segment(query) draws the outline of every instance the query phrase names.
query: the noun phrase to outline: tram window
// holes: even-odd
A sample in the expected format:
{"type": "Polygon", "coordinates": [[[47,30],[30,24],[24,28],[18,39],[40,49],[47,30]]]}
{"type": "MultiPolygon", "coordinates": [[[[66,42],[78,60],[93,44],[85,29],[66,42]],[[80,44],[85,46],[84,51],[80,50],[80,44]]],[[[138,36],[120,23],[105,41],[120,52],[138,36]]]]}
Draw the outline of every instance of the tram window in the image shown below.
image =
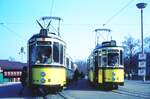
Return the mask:
{"type": "Polygon", "coordinates": [[[119,54],[117,53],[108,53],[108,65],[110,66],[114,66],[119,65],[119,54]]]}
{"type": "Polygon", "coordinates": [[[30,46],[30,56],[29,56],[31,60],[31,64],[34,64],[36,60],[36,55],[35,46],[33,45],[34,46],[30,46]]]}
{"type": "Polygon", "coordinates": [[[102,64],[103,66],[107,66],[107,57],[105,55],[102,59],[102,64]]]}
{"type": "Polygon", "coordinates": [[[101,51],[99,51],[98,54],[98,67],[101,67],[101,51]]]}
{"type": "Polygon", "coordinates": [[[40,63],[44,63],[49,64],[52,62],[52,57],[51,52],[52,54],[52,50],[51,46],[37,46],[37,57],[36,64],[40,63]]]}
{"type": "Polygon", "coordinates": [[[95,62],[95,67],[98,67],[98,56],[95,56],[95,60],[94,58],[95,62]]]}
{"type": "Polygon", "coordinates": [[[66,63],[68,69],[69,67],[69,58],[66,58],[66,63]]]}
{"type": "Polygon", "coordinates": [[[51,42],[49,41],[37,41],[37,44],[40,45],[51,45],[51,42]]]}
{"type": "Polygon", "coordinates": [[[66,61],[65,58],[66,60],[65,51],[65,45],[64,48],[64,65],[66,61]]]}
{"type": "Polygon", "coordinates": [[[101,67],[101,56],[98,56],[98,67],[101,67]]]}
{"type": "Polygon", "coordinates": [[[103,49],[102,52],[103,55],[106,55],[107,54],[107,50],[105,49],[103,49]]]}
{"type": "Polygon", "coordinates": [[[120,52],[120,65],[123,65],[123,53],[121,49],[120,52]]]}
{"type": "Polygon", "coordinates": [[[64,45],[60,44],[60,64],[63,64],[63,46],[64,45]]]}
{"type": "Polygon", "coordinates": [[[54,42],[53,47],[53,58],[54,62],[59,62],[59,43],[58,42],[54,42]]]}

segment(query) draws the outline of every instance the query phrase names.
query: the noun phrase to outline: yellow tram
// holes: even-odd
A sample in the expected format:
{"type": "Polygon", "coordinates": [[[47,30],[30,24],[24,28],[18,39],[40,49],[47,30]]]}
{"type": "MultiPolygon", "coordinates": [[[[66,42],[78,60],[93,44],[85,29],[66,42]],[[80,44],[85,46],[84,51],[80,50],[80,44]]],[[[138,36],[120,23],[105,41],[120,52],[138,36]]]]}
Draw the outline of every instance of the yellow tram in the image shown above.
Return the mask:
{"type": "Polygon", "coordinates": [[[75,69],[75,65],[72,59],[69,55],[66,55],[66,65],[67,69],[66,67],[67,71],[67,83],[69,83],[73,81],[74,73],[75,69]]]}
{"type": "Polygon", "coordinates": [[[118,85],[124,85],[124,72],[123,55],[123,48],[121,46],[117,46],[116,43],[116,41],[112,40],[111,41],[107,41],[102,43],[101,45],[97,45],[93,51],[92,52],[88,59],[88,77],[90,82],[95,85],[102,88],[117,89],[118,87],[118,85]]]}
{"type": "MultiPolygon", "coordinates": [[[[42,25],[37,21],[41,28],[40,33],[34,35],[29,39],[28,44],[28,61],[29,65],[28,70],[28,85],[33,89],[38,90],[41,92],[57,91],[61,91],[66,84],[66,74],[67,76],[66,69],[66,65],[65,67],[66,61],[66,44],[62,39],[59,34],[57,36],[55,33],[50,33],[48,28],[51,23],[51,21],[52,19],[59,20],[60,22],[61,18],[57,17],[44,17],[50,19],[50,21],[46,29],[44,29],[42,25]]],[[[57,32],[59,33],[59,31],[57,32]]]]}

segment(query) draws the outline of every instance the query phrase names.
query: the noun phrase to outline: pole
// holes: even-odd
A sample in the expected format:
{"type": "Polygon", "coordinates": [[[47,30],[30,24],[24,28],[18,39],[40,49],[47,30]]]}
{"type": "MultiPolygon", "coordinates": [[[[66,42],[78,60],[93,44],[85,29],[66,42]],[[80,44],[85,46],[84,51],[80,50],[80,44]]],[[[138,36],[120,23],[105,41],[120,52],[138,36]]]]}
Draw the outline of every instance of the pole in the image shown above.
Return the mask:
{"type": "Polygon", "coordinates": [[[142,47],[142,54],[144,54],[143,45],[143,9],[141,9],[141,35],[142,47]]]}
{"type": "MultiPolygon", "coordinates": [[[[143,9],[141,9],[141,34],[142,46],[142,54],[144,54],[143,43],[143,9]]],[[[146,76],[145,72],[146,73],[146,67],[144,67],[145,74],[144,72],[143,79],[144,83],[146,79],[145,75],[146,76]]]]}
{"type": "MultiPolygon", "coordinates": [[[[143,45],[143,9],[141,9],[141,36],[142,46],[141,44],[142,48],[142,54],[144,54],[143,45]]],[[[145,81],[145,73],[144,72],[143,78],[144,83],[145,81]]],[[[144,70],[145,72],[145,67],[144,66],[144,70]]]]}
{"type": "MultiPolygon", "coordinates": [[[[143,56],[144,55],[143,42],[143,9],[146,7],[147,3],[138,3],[137,5],[136,3],[137,9],[138,7],[141,11],[141,39],[142,45],[141,43],[142,51],[143,56]]],[[[147,80],[146,79],[146,67],[144,67],[143,70],[144,72],[143,77],[143,81],[147,80]]],[[[145,61],[146,63],[146,60],[142,60],[145,61]]]]}

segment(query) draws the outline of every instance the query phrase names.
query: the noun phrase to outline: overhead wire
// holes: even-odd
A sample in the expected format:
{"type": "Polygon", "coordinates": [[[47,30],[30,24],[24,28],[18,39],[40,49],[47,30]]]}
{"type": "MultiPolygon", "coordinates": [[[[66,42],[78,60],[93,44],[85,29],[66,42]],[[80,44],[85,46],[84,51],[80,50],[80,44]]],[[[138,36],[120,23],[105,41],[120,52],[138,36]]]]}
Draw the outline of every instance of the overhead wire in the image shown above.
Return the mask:
{"type": "MultiPolygon", "coordinates": [[[[25,39],[14,31],[3,23],[0,23],[0,25],[6,29],[10,32],[14,34],[11,35],[14,35],[15,34],[17,38],[21,39],[22,41],[24,39],[25,41],[25,39]]],[[[27,46],[21,46],[21,48],[27,48],[27,46]]],[[[18,52],[18,54],[19,54],[19,53],[18,52]]]]}
{"type": "Polygon", "coordinates": [[[130,0],[128,3],[119,10],[106,21],[103,25],[104,26],[111,22],[115,17],[119,14],[132,3],[134,0],[130,0]]]}
{"type": "Polygon", "coordinates": [[[54,0],[52,0],[52,2],[50,10],[50,16],[52,16],[53,9],[54,5],[54,0]]]}
{"type": "Polygon", "coordinates": [[[10,32],[15,34],[17,38],[22,39],[20,40],[24,39],[24,38],[14,31],[6,25],[4,23],[0,23],[0,25],[6,29],[10,32]]]}
{"type": "MultiPolygon", "coordinates": [[[[50,15],[51,17],[53,13],[54,1],[55,0],[52,0],[51,5],[50,11],[50,15]]],[[[52,31],[56,31],[54,32],[58,33],[57,29],[54,29],[56,28],[52,25],[49,25],[53,28],[50,28],[54,30],[52,31]]]]}

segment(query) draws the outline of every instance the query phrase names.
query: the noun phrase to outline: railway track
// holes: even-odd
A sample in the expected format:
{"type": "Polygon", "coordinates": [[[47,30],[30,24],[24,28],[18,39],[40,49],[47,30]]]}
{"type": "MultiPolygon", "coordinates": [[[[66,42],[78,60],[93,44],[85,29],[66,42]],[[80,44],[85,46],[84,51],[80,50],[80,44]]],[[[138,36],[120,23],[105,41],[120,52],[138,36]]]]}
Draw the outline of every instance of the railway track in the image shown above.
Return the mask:
{"type": "Polygon", "coordinates": [[[112,90],[112,92],[119,94],[127,95],[130,96],[139,97],[143,99],[150,99],[150,93],[146,93],[135,90],[130,89],[132,90],[124,88],[120,88],[117,90],[112,90]]]}

